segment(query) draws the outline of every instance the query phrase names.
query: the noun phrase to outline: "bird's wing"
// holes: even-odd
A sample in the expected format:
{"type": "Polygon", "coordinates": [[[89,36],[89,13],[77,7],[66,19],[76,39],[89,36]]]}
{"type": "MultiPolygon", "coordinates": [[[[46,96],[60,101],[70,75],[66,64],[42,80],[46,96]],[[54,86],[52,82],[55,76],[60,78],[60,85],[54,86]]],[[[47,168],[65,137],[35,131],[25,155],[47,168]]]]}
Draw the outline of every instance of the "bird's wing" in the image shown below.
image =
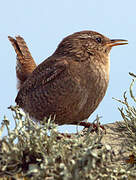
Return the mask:
{"type": "Polygon", "coordinates": [[[16,103],[20,105],[24,103],[23,101],[25,101],[25,96],[26,96],[30,93],[31,93],[40,87],[44,87],[45,85],[53,80],[64,71],[65,71],[68,65],[68,62],[64,59],[63,58],[58,60],[52,61],[50,61],[50,58],[41,63],[36,69],[35,69],[31,75],[25,82],[21,88],[16,98],[16,103]]]}
{"type": "Polygon", "coordinates": [[[24,40],[21,36],[17,36],[15,39],[9,36],[8,37],[8,38],[14,48],[15,51],[17,55],[16,73],[17,75],[18,81],[19,79],[18,89],[20,89],[20,87],[28,77],[33,71],[36,67],[35,61],[34,60],[24,40]]]}

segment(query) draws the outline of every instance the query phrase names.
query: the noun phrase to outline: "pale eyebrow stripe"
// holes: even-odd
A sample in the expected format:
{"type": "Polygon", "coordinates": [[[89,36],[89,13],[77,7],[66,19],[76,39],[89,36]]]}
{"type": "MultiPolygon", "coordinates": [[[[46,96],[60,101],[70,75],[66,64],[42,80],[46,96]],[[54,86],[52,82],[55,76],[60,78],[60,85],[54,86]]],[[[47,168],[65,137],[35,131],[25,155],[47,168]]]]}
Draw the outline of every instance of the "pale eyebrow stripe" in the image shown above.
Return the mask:
{"type": "Polygon", "coordinates": [[[82,34],[84,35],[80,35],[79,38],[84,38],[82,39],[90,38],[93,36],[86,34],[82,34]]]}

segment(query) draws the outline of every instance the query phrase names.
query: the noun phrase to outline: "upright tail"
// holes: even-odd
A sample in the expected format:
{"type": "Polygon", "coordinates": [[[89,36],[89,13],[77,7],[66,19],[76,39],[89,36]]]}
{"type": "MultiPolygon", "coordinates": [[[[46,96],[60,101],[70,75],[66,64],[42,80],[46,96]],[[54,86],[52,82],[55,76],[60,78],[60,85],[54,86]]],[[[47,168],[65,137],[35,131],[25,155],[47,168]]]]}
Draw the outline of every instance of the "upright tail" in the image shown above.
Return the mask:
{"type": "Polygon", "coordinates": [[[9,36],[8,37],[8,38],[10,41],[17,55],[16,70],[17,79],[18,79],[17,89],[20,89],[21,85],[25,82],[25,80],[29,77],[36,67],[36,64],[26,44],[24,40],[21,36],[17,36],[15,39],[9,36]]]}

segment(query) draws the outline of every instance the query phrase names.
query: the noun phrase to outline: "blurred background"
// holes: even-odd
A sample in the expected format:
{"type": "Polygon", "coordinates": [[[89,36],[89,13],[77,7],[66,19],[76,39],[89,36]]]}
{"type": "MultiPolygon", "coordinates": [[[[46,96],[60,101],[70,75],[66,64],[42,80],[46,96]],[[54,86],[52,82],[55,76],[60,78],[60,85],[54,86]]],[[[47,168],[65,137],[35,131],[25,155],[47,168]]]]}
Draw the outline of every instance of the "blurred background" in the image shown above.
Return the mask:
{"type": "MultiPolygon", "coordinates": [[[[121,105],[116,101],[111,98],[113,97],[121,99],[124,91],[128,90],[132,78],[127,74],[130,72],[136,73],[136,62],[135,58],[136,46],[136,9],[135,11],[136,4],[135,0],[128,1],[120,0],[121,1],[116,0],[112,1],[106,0],[99,1],[99,0],[92,1],[88,0],[71,0],[67,1],[61,0],[57,1],[49,0],[41,0],[37,1],[31,0],[26,0],[20,1],[16,0],[10,1],[6,0],[1,2],[0,7],[0,124],[2,121],[5,114],[10,121],[13,128],[13,120],[11,111],[7,109],[8,106],[15,105],[14,101],[17,94],[16,83],[16,75],[15,71],[16,61],[16,55],[8,39],[8,35],[12,36],[21,35],[25,40],[37,64],[40,63],[54,52],[59,42],[66,36],[78,31],[87,30],[93,30],[102,33],[110,38],[121,39],[126,39],[129,41],[129,45],[124,46],[114,47],[111,52],[111,65],[109,86],[105,97],[97,109],[91,116],[89,119],[90,122],[96,118],[96,115],[102,116],[101,123],[108,123],[117,121],[122,119],[117,107],[121,105]]],[[[66,131],[71,132],[76,131],[76,126],[62,126],[58,128],[64,132],[66,131]]]]}

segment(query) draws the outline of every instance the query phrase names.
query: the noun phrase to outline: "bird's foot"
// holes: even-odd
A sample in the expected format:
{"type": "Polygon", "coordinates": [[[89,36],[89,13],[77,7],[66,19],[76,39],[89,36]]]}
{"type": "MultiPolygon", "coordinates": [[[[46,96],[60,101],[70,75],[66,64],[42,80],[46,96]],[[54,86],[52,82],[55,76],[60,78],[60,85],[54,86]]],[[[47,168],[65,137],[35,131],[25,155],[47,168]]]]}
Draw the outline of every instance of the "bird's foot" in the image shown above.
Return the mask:
{"type": "Polygon", "coordinates": [[[91,132],[97,131],[95,132],[97,132],[99,128],[100,128],[105,131],[106,134],[106,130],[104,126],[99,124],[100,123],[93,123],[85,122],[81,122],[77,125],[82,126],[84,126],[85,129],[88,128],[92,127],[91,132]]]}
{"type": "MultiPolygon", "coordinates": [[[[63,137],[67,138],[71,138],[72,136],[72,132],[71,134],[69,133],[59,133],[57,137],[57,140],[59,140],[63,138],[63,137]]],[[[74,135],[75,135],[75,134],[74,133],[74,135]]]]}
{"type": "MultiPolygon", "coordinates": [[[[99,124],[101,123],[93,123],[85,122],[81,122],[77,124],[80,126],[83,126],[84,128],[80,133],[81,136],[81,134],[84,135],[86,131],[86,129],[89,129],[90,127],[90,132],[98,132],[100,128],[101,129],[105,131],[105,135],[106,134],[106,130],[104,126],[102,125],[99,124]]],[[[78,135],[79,133],[70,133],[72,134],[68,133],[59,133],[59,137],[58,135],[57,138],[58,140],[62,138],[63,137],[71,138],[73,135],[78,135]]],[[[75,125],[77,125],[76,122],[75,125]]]]}

